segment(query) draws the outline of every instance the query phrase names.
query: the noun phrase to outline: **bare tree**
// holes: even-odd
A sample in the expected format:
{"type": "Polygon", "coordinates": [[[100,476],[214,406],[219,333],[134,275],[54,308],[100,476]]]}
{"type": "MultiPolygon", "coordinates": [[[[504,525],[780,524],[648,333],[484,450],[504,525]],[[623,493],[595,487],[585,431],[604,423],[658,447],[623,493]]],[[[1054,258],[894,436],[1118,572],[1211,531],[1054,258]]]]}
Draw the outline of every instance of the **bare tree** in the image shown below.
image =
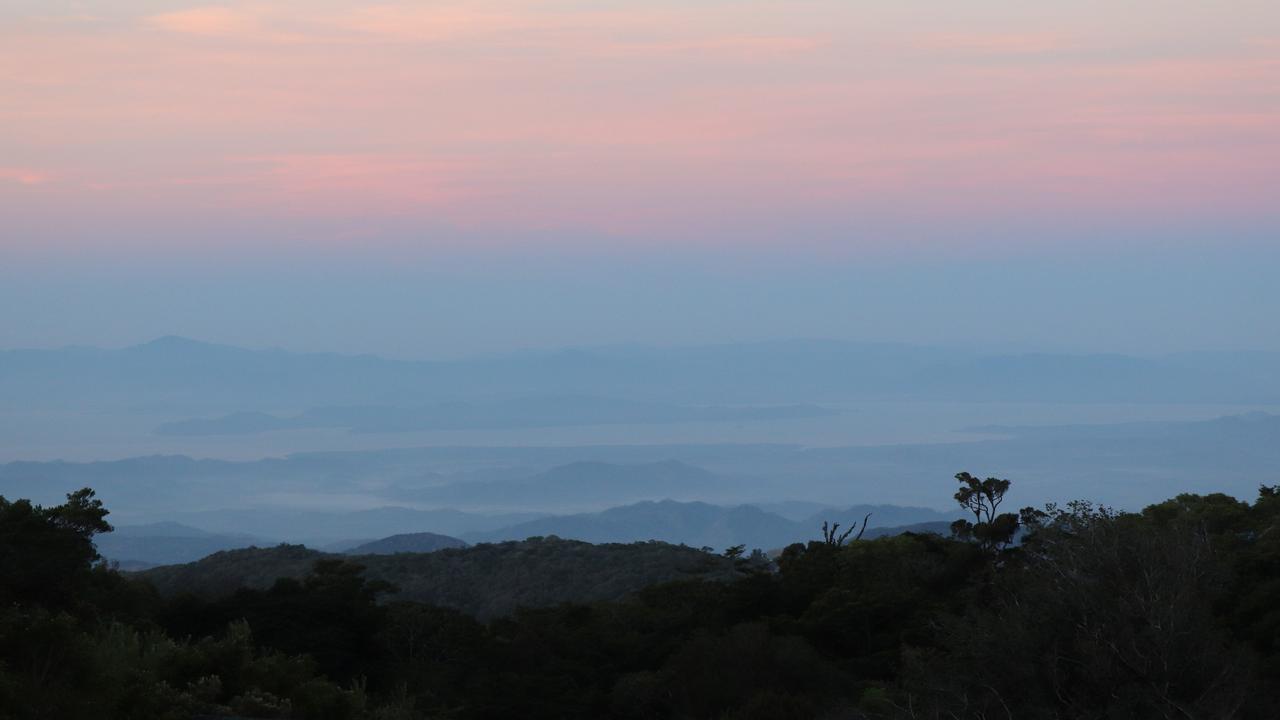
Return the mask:
{"type": "Polygon", "coordinates": [[[842,534],[838,534],[840,526],[839,523],[829,523],[824,521],[822,528],[823,538],[824,545],[835,547],[843,546],[856,529],[857,533],[853,538],[854,543],[861,539],[867,527],[871,513],[867,513],[860,525],[856,523],[842,534]]]}

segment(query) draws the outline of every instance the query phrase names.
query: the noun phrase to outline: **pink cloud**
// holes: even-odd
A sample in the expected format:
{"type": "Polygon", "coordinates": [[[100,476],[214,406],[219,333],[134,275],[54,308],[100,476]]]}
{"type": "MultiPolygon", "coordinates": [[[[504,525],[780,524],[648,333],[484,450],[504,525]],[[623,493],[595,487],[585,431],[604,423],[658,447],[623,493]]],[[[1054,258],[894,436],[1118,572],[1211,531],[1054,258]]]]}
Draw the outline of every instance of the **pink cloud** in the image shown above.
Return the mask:
{"type": "Polygon", "coordinates": [[[485,4],[465,3],[450,5],[391,4],[367,5],[299,2],[295,0],[278,0],[274,2],[238,3],[227,5],[199,7],[147,16],[146,24],[177,33],[271,38],[267,31],[287,31],[314,35],[316,39],[333,39],[340,34],[359,34],[413,40],[447,37],[481,31],[516,30],[560,24],[555,13],[542,13],[508,9],[486,9],[485,4]]]}
{"type": "Polygon", "coordinates": [[[329,19],[328,24],[332,27],[375,37],[380,40],[393,39],[404,41],[429,41],[455,38],[478,34],[527,29],[538,24],[535,19],[512,12],[476,10],[459,6],[451,7],[403,5],[381,5],[354,9],[350,12],[329,19]]]}
{"type": "Polygon", "coordinates": [[[769,33],[726,33],[719,29],[725,15],[724,10],[686,9],[644,9],[542,6],[507,2],[461,2],[450,4],[383,4],[367,6],[277,0],[273,2],[201,7],[159,14],[144,19],[149,26],[175,33],[227,38],[257,43],[294,45],[303,43],[350,44],[424,43],[478,40],[500,47],[552,48],[573,53],[664,53],[693,51],[743,54],[808,51],[820,46],[826,41],[814,35],[789,35],[769,33]]]}
{"type": "Polygon", "coordinates": [[[924,50],[984,55],[1016,55],[1039,54],[1061,49],[1066,45],[1064,38],[1057,33],[1041,32],[1019,33],[947,32],[935,32],[923,34],[914,39],[914,46],[924,50]]]}
{"type": "Polygon", "coordinates": [[[464,38],[506,33],[515,36],[531,30],[543,30],[564,26],[566,18],[554,13],[532,12],[522,9],[488,9],[482,4],[467,3],[452,5],[385,4],[368,6],[301,3],[294,0],[277,0],[276,2],[203,7],[146,17],[146,24],[174,33],[229,37],[252,42],[290,44],[309,43],[367,44],[372,43],[453,41],[464,38]]]}
{"type": "Polygon", "coordinates": [[[44,184],[50,181],[50,176],[46,173],[28,168],[0,167],[0,181],[5,181],[27,186],[32,186],[44,184]]]}
{"type": "Polygon", "coordinates": [[[299,213],[329,215],[418,212],[444,204],[458,196],[459,190],[449,187],[439,167],[400,156],[386,156],[363,154],[289,154],[233,158],[227,163],[231,174],[217,181],[234,185],[233,193],[245,203],[290,214],[299,213]]]}
{"type": "Polygon", "coordinates": [[[222,6],[210,6],[170,12],[157,15],[146,18],[148,23],[158,28],[178,33],[212,36],[233,36],[260,35],[264,29],[263,14],[244,8],[237,8],[222,6]]]}

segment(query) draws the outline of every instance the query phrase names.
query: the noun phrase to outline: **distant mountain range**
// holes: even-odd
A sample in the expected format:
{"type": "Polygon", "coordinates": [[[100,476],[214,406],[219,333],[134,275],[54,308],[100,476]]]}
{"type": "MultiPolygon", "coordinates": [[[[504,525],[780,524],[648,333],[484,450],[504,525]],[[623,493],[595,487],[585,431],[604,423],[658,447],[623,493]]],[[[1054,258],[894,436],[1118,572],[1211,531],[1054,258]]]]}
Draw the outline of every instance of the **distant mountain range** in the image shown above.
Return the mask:
{"type": "Polygon", "coordinates": [[[171,521],[141,525],[125,525],[96,538],[101,555],[131,570],[196,561],[220,551],[254,546],[269,547],[280,542],[295,542],[340,528],[339,533],[376,532],[375,528],[412,527],[416,530],[364,542],[315,542],[317,548],[354,555],[389,555],[406,552],[432,552],[473,543],[519,541],[533,537],[556,537],[594,543],[666,542],[721,551],[736,544],[769,550],[819,538],[823,522],[840,523],[844,528],[855,527],[869,517],[867,538],[902,532],[944,532],[957,515],[921,507],[882,505],[819,510],[804,520],[794,520],[748,505],[725,507],[703,502],[643,501],[602,511],[517,521],[500,528],[462,533],[462,539],[435,532],[450,515],[392,509],[326,515],[305,525],[276,525],[270,537],[214,532],[171,521]]]}
{"type": "Polygon", "coordinates": [[[221,533],[250,533],[271,538],[273,542],[303,542],[312,546],[344,551],[375,538],[429,532],[450,536],[508,526],[545,516],[546,513],[522,512],[495,514],[471,513],[450,509],[428,510],[392,506],[365,510],[347,511],[312,511],[283,508],[259,508],[231,509],[178,513],[173,515],[185,523],[211,528],[221,533]]]}
{"type": "Polygon", "coordinates": [[[214,533],[174,522],[162,522],[135,526],[120,526],[110,533],[98,535],[95,540],[99,553],[110,561],[119,562],[124,569],[137,569],[145,567],[191,562],[220,551],[271,543],[260,538],[248,535],[214,533]]]}
{"type": "Polygon", "coordinates": [[[1256,413],[1204,421],[981,428],[991,439],[970,442],[809,448],[792,445],[649,445],[510,447],[434,447],[364,452],[311,453],[247,462],[200,460],[178,456],[154,456],[107,462],[14,462],[0,465],[0,495],[53,504],[80,487],[94,487],[122,526],[170,520],[214,532],[326,543],[426,531],[459,537],[501,529],[553,514],[584,513],[646,501],[699,501],[723,506],[766,505],[790,521],[810,517],[814,507],[838,507],[866,501],[883,505],[947,507],[954,489],[952,475],[961,470],[1014,480],[1013,503],[1028,504],[1084,498],[1135,509],[1179,492],[1226,491],[1250,499],[1259,485],[1280,483],[1280,416],[1256,413]]]}
{"type": "MultiPolygon", "coordinates": [[[[425,529],[439,529],[429,514],[400,514],[400,519],[419,523],[415,532],[399,533],[368,542],[318,544],[320,548],[352,555],[377,555],[403,553],[421,553],[482,543],[524,540],[533,537],[556,537],[595,543],[625,543],[655,541],[721,550],[738,544],[768,550],[817,539],[823,522],[838,522],[844,527],[859,527],[865,516],[869,517],[867,538],[906,531],[943,532],[957,515],[921,508],[880,505],[824,509],[803,520],[792,520],[750,505],[727,507],[698,502],[645,501],[593,513],[559,515],[514,523],[497,529],[464,533],[462,539],[425,529]]],[[[275,535],[273,539],[241,534],[215,533],[172,521],[136,526],[121,526],[114,532],[98,536],[97,545],[103,556],[128,568],[135,568],[191,562],[220,551],[256,546],[267,547],[282,541],[297,542],[302,535],[275,535]]],[[[345,531],[372,530],[367,512],[328,516],[328,522],[341,524],[345,531]]],[[[395,508],[371,516],[390,519],[395,508]]],[[[315,534],[319,528],[310,525],[303,532],[315,534]]]]}
{"type": "MultiPolygon", "coordinates": [[[[284,423],[325,423],[324,427],[437,427],[441,423],[549,422],[557,411],[506,406],[493,398],[558,397],[603,397],[680,406],[786,404],[862,400],[1043,401],[1090,402],[1280,402],[1280,355],[1268,353],[1204,353],[1146,357],[1034,353],[1002,354],[903,345],[829,341],[797,341],[663,348],[629,346],[518,353],[449,361],[400,361],[375,357],[246,349],[168,337],[116,351],[82,347],[0,351],[0,403],[10,408],[141,409],[204,413],[243,413],[200,423],[168,426],[168,432],[256,432],[284,423]],[[437,402],[483,400],[459,409],[459,420],[449,420],[437,402]],[[285,416],[264,413],[325,407],[337,409],[285,416]]],[[[639,406],[609,408],[608,416],[664,417],[729,413],[724,409],[698,410],[639,406]]]]}
{"type": "Polygon", "coordinates": [[[488,532],[467,534],[464,538],[473,543],[523,539],[536,536],[554,536],[596,543],[654,540],[720,549],[741,543],[765,549],[789,544],[807,536],[819,537],[815,530],[800,531],[800,524],[751,506],[723,507],[699,502],[685,503],[666,500],[658,502],[644,502],[593,513],[548,517],[488,532]]]}
{"type": "Polygon", "coordinates": [[[527,478],[457,483],[424,488],[408,495],[423,503],[495,508],[562,508],[597,507],[640,500],[673,497],[691,499],[730,496],[733,488],[730,480],[709,471],[677,461],[629,465],[587,461],[558,466],[527,478]]]}
{"type": "Polygon", "coordinates": [[[807,520],[791,520],[750,505],[726,507],[697,502],[685,503],[665,500],[657,502],[645,502],[609,509],[601,512],[547,517],[491,531],[465,534],[463,538],[472,543],[523,539],[538,536],[553,536],[596,543],[625,542],[653,540],[721,550],[739,544],[748,548],[777,549],[793,543],[819,539],[823,522],[840,523],[842,527],[859,527],[867,517],[867,538],[906,531],[943,532],[959,514],[948,514],[929,509],[891,506],[859,506],[819,511],[807,520]]]}
{"type": "Polygon", "coordinates": [[[369,531],[441,527],[446,534],[494,528],[552,512],[579,511],[644,500],[671,498],[684,500],[741,497],[743,488],[730,478],[675,460],[641,463],[572,462],[543,470],[529,469],[516,474],[494,461],[463,472],[438,474],[379,460],[377,453],[372,458],[304,456],[244,463],[158,456],[100,463],[18,462],[0,465],[0,494],[52,502],[68,491],[87,486],[95,488],[109,504],[150,520],[165,519],[228,532],[255,534],[297,531],[296,516],[325,528],[327,537],[369,537],[369,531]],[[289,509],[291,496],[334,494],[347,497],[358,486],[373,487],[386,506],[407,505],[440,509],[421,510],[381,508],[349,513],[319,523],[321,512],[289,509]],[[267,517],[254,515],[264,505],[284,506],[267,517]],[[190,507],[223,507],[221,511],[192,511],[190,507]],[[265,494],[268,502],[253,502],[265,494]]]}

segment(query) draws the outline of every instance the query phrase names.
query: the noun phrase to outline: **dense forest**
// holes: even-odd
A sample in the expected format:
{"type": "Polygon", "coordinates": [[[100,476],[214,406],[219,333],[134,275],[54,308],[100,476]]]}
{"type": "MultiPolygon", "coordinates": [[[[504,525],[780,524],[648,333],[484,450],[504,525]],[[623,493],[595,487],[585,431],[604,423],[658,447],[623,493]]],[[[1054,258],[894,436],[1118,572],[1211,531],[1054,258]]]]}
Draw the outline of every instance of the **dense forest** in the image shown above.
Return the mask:
{"type": "Polygon", "coordinates": [[[567,602],[617,600],[643,587],[679,579],[731,579],[737,574],[733,560],[687,547],[656,542],[621,544],[594,544],[551,537],[533,537],[521,542],[485,543],[473,547],[370,555],[331,555],[295,545],[222,551],[193,563],[160,567],[139,574],[167,598],[184,592],[212,599],[232,594],[240,588],[269,589],[279,578],[305,579],[319,560],[341,558],[362,567],[364,579],[383,582],[394,588],[384,595],[385,601],[414,601],[456,609],[483,620],[512,612],[519,607],[547,606],[567,602]]]}
{"type": "MultiPolygon", "coordinates": [[[[955,498],[971,518],[953,524],[951,537],[912,533],[869,540],[838,526],[816,528],[814,541],[788,546],[772,562],[738,547],[705,561],[720,572],[663,582],[608,600],[585,595],[554,605],[476,615],[412,600],[356,561],[288,548],[304,566],[296,575],[227,592],[197,594],[191,577],[158,591],[162,575],[123,574],[99,561],[92,537],[110,530],[106,510],[89,489],[52,508],[0,497],[0,713],[2,718],[514,718],[1275,718],[1280,710],[1280,487],[1264,487],[1250,503],[1222,495],[1184,495],[1131,514],[1081,502],[1006,513],[1007,481],[961,474],[955,498]]],[[[581,575],[589,565],[626,563],[619,551],[582,552],[567,544],[544,540],[538,572],[581,575]]],[[[402,562],[429,572],[488,572],[487,591],[499,598],[518,597],[510,564],[453,565],[402,554],[402,562]]]]}

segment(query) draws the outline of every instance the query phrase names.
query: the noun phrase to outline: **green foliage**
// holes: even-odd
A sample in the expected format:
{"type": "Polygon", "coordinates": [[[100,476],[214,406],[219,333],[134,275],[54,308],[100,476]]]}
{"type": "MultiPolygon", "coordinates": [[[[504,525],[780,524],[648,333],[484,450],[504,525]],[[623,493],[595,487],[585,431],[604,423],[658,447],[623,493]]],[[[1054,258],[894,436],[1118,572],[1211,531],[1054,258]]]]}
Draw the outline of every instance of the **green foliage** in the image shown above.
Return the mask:
{"type": "Polygon", "coordinates": [[[176,720],[202,714],[248,713],[256,717],[358,718],[362,705],[357,693],[341,690],[315,674],[315,661],[257,646],[248,625],[240,621],[217,629],[219,637],[207,636],[197,641],[177,640],[159,631],[149,619],[159,602],[153,593],[100,564],[91,540],[96,533],[109,531],[105,510],[89,489],[70,494],[65,505],[45,509],[23,500],[10,502],[0,497],[0,598],[0,718],[19,718],[176,720]],[[315,704],[328,697],[322,708],[315,704]]]}
{"type": "Polygon", "coordinates": [[[0,553],[16,581],[0,610],[0,718],[162,718],[220,717],[421,720],[428,718],[967,718],[1270,718],[1280,716],[1280,491],[1265,487],[1252,505],[1223,495],[1183,495],[1132,514],[1080,502],[1011,514],[998,511],[1009,484],[962,475],[958,500],[977,513],[957,539],[915,534],[845,543],[831,526],[821,539],[788,547],[774,563],[736,547],[726,556],[655,543],[595,546],[549,538],[433,553],[341,559],[290,546],[219,554],[208,561],[144,576],[204,593],[158,595],[96,562],[83,542],[104,525],[105,511],[88,494],[73,496],[65,509],[1,501],[0,553]],[[74,603],[54,596],[25,553],[44,553],[82,593],[74,603]],[[1016,549],[1007,523],[1023,531],[1016,549]]]}

